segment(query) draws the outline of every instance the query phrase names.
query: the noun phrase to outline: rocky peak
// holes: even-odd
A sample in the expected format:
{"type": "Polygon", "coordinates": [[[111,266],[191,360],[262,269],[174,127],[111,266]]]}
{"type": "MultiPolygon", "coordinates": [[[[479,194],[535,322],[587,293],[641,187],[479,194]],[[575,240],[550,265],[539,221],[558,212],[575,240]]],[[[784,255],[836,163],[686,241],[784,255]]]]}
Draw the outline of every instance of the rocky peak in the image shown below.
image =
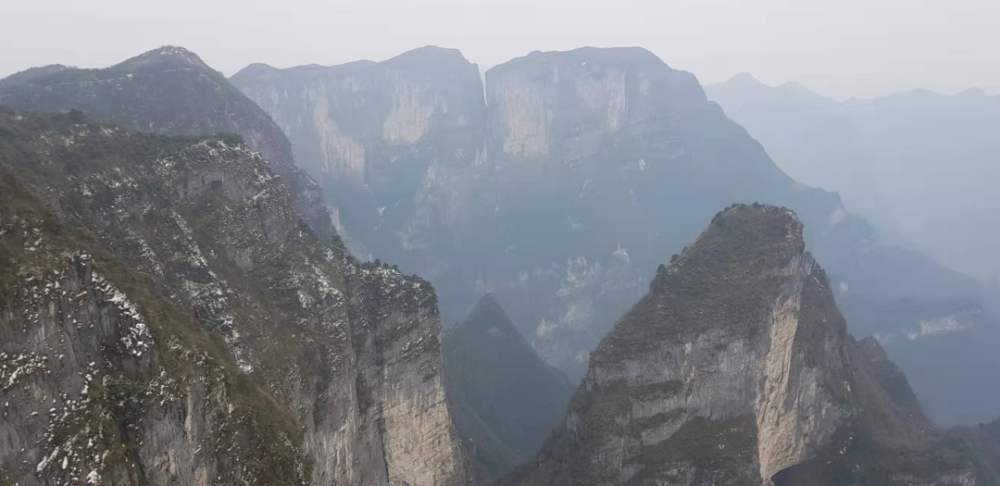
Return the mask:
{"type": "Polygon", "coordinates": [[[494,294],[488,293],[483,296],[477,303],[463,322],[465,326],[474,326],[480,330],[484,330],[492,334],[503,333],[505,335],[512,331],[517,335],[517,331],[510,322],[509,319],[494,294]]]}
{"type": "MultiPolygon", "coordinates": [[[[706,230],[669,265],[660,269],[648,293],[620,320],[593,353],[587,377],[572,400],[568,417],[552,436],[537,461],[509,477],[506,484],[574,484],[586,476],[600,484],[782,484],[810,484],[820,475],[835,478],[848,471],[865,484],[948,484],[954,478],[972,478],[976,473],[970,457],[937,442],[925,433],[926,423],[907,396],[913,393],[873,340],[857,343],[846,333],[846,324],[835,305],[827,277],[806,250],[797,216],[785,208],[756,205],[736,205],[718,214],[706,230]],[[947,459],[930,468],[915,468],[921,454],[943,454],[947,459]],[[824,463],[832,454],[842,459],[824,463]],[[889,465],[887,457],[899,458],[889,465]]],[[[818,484],[837,484],[836,480],[822,479],[818,484]]]]}
{"type": "Polygon", "coordinates": [[[132,71],[150,69],[160,69],[182,67],[187,67],[208,72],[215,73],[198,55],[180,46],[163,46],[117,64],[109,69],[132,71]]]}
{"type": "Polygon", "coordinates": [[[106,69],[48,69],[44,75],[33,76],[30,83],[6,85],[0,82],[0,102],[21,110],[64,112],[74,109],[84,112],[90,119],[116,123],[128,129],[170,135],[201,136],[228,133],[240,135],[250,148],[259,152],[291,191],[296,207],[318,234],[328,236],[335,234],[330,216],[323,206],[322,191],[304,172],[297,168],[293,159],[291,145],[280,129],[267,114],[231,85],[221,74],[207,66],[197,55],[181,47],[168,46],[150,51],[106,69]]]}

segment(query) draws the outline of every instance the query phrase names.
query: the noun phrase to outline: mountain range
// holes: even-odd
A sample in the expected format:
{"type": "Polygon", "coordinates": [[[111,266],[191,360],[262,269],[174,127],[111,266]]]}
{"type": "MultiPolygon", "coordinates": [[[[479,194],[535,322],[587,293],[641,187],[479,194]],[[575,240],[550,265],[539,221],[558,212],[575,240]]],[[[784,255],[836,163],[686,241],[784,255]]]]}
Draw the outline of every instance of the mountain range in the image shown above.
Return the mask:
{"type": "Polygon", "coordinates": [[[763,144],[778,165],[799,181],[840,192],[853,212],[862,215],[900,242],[922,250],[951,267],[983,279],[1000,277],[1000,261],[991,253],[1000,243],[1000,234],[989,212],[994,189],[1000,182],[1000,172],[995,163],[1000,155],[1000,144],[994,135],[1000,128],[1000,97],[973,88],[950,96],[924,90],[903,92],[880,98],[837,101],[818,94],[795,82],[773,87],[765,85],[746,73],[722,83],[705,87],[710,99],[719,103],[732,118],[763,144]]]}
{"type": "Polygon", "coordinates": [[[0,484],[314,484],[459,485],[496,479],[501,484],[895,484],[996,484],[997,423],[944,431],[933,424],[988,422],[1000,414],[1000,373],[989,355],[999,338],[981,285],[919,253],[884,243],[877,228],[847,210],[837,194],[805,186],[786,175],[751,136],[708,98],[692,74],[674,70],[643,48],[534,52],[487,71],[485,83],[458,51],[427,46],[384,62],[280,69],[254,64],[228,80],[182,47],[163,47],[106,69],[37,68],[0,80],[0,132],[0,385],[5,405],[0,430],[0,484]]]}
{"type": "MultiPolygon", "coordinates": [[[[974,423],[994,417],[1000,410],[988,389],[1000,389],[994,362],[969,358],[960,364],[949,361],[959,350],[949,341],[996,342],[994,316],[984,304],[983,287],[973,279],[943,266],[919,252],[894,245],[877,228],[845,207],[837,194],[805,186],[785,174],[756,140],[708,98],[692,74],[670,68],[650,52],[637,48],[607,49],[585,48],[567,52],[536,52],[488,70],[482,87],[477,66],[465,60],[458,51],[426,47],[387,61],[279,69],[256,64],[233,76],[231,82],[267,111],[290,137],[296,158],[325,188],[341,234],[354,253],[391,261],[432,281],[440,294],[445,323],[458,321],[485,292],[512,303],[506,310],[544,360],[579,380],[585,372],[588,354],[625,310],[642,295],[649,269],[677,254],[717,209],[735,202],[776,204],[793,208],[806,223],[806,239],[817,259],[828,269],[853,333],[889,341],[912,342],[938,358],[931,366],[902,359],[932,416],[943,423],[974,423]],[[983,371],[973,380],[962,380],[968,365],[983,371]]],[[[893,356],[912,355],[907,347],[893,356]]]]}

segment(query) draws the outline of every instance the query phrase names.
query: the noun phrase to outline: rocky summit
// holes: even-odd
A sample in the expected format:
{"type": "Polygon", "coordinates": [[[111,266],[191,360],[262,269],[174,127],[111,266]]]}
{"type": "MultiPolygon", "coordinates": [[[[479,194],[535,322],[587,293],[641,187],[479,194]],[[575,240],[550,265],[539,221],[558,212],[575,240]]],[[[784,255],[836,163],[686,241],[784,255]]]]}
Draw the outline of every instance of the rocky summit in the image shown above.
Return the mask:
{"type": "Polygon", "coordinates": [[[168,135],[199,136],[227,133],[240,135],[251,149],[260,152],[271,168],[289,190],[296,209],[320,235],[329,236],[335,233],[329,215],[323,207],[322,191],[304,172],[296,167],[288,139],[266,113],[231,85],[222,74],[210,68],[195,54],[181,47],[168,46],[148,52],[105,69],[82,69],[53,66],[32,69],[0,80],[0,103],[15,109],[52,112],[82,111],[93,120],[112,122],[129,129],[168,135]]]}
{"type": "Polygon", "coordinates": [[[983,439],[958,439],[933,429],[922,413],[905,378],[873,338],[855,342],[835,304],[828,277],[805,248],[802,225],[794,213],[779,207],[738,205],[718,214],[698,239],[668,265],[660,267],[645,296],[617,322],[592,355],[586,379],[574,395],[566,421],[553,433],[540,455],[500,482],[515,485],[885,485],[951,485],[996,484],[996,473],[975,444],[983,439]]]}
{"type": "Polygon", "coordinates": [[[336,237],[321,237],[296,212],[294,196],[263,157],[234,136],[191,138],[140,134],[111,125],[87,122],[77,113],[49,115],[0,111],[0,367],[0,484],[182,484],[186,485],[311,484],[466,485],[465,463],[448,409],[442,373],[440,331],[435,293],[427,282],[384,265],[362,264],[350,256],[336,237]]]}

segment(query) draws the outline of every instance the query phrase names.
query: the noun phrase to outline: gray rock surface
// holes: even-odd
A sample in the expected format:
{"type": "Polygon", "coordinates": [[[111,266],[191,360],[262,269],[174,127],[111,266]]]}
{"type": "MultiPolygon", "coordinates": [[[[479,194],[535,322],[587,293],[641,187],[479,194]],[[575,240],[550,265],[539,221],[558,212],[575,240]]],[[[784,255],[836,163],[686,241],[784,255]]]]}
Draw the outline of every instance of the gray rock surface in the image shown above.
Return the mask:
{"type": "Polygon", "coordinates": [[[464,459],[450,419],[441,372],[440,331],[435,295],[428,282],[352,258],[336,238],[321,238],[296,214],[291,193],[261,156],[229,137],[197,139],[141,135],[108,125],[81,123],[72,116],[0,113],[0,398],[4,419],[0,425],[0,478],[15,484],[260,484],[465,485],[464,459]]]}
{"type": "Polygon", "coordinates": [[[536,461],[526,464],[499,484],[701,485],[718,484],[766,485],[839,484],[995,484],[995,471],[982,467],[978,456],[963,444],[948,442],[924,417],[907,383],[874,339],[855,342],[835,305],[828,278],[805,248],[801,225],[794,213],[784,208],[739,205],[726,210],[668,267],[660,267],[647,295],[619,321],[593,354],[587,376],[574,397],[565,423],[557,429],[536,461]]]}
{"type": "Polygon", "coordinates": [[[448,270],[447,252],[452,246],[452,227],[468,216],[474,187],[467,186],[484,167],[486,156],[484,142],[485,108],[479,70],[455,50],[425,47],[380,63],[363,61],[333,67],[307,66],[281,70],[257,63],[234,75],[230,81],[271,115],[292,141],[296,162],[324,186],[340,232],[359,256],[373,255],[408,267],[415,265],[411,253],[431,249],[439,258],[437,268],[424,264],[415,269],[426,277],[448,270]]]}

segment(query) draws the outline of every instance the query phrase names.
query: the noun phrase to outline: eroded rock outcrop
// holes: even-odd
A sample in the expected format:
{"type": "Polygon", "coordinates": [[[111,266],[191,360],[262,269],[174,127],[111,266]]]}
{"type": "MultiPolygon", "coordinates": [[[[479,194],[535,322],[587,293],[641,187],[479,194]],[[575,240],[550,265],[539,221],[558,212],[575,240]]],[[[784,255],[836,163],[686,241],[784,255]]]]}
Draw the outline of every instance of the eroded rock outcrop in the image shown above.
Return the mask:
{"type": "Polygon", "coordinates": [[[944,440],[924,418],[905,379],[873,338],[855,342],[836,306],[827,276],[805,249],[801,224],[793,212],[779,207],[737,205],[717,215],[705,232],[667,267],[661,266],[645,297],[622,318],[593,354],[587,376],[573,399],[568,416],[537,459],[503,480],[502,484],[706,485],[710,484],[781,485],[822,484],[993,484],[991,475],[963,445],[944,440]]]}
{"type": "Polygon", "coordinates": [[[132,133],[114,126],[80,122],[75,115],[39,115],[4,111],[0,116],[0,395],[4,405],[0,427],[0,479],[17,484],[268,484],[465,485],[464,459],[451,423],[441,371],[440,332],[435,293],[427,282],[385,266],[357,263],[335,238],[318,236],[296,213],[292,196],[261,156],[230,136],[204,139],[172,138],[132,133]]]}

